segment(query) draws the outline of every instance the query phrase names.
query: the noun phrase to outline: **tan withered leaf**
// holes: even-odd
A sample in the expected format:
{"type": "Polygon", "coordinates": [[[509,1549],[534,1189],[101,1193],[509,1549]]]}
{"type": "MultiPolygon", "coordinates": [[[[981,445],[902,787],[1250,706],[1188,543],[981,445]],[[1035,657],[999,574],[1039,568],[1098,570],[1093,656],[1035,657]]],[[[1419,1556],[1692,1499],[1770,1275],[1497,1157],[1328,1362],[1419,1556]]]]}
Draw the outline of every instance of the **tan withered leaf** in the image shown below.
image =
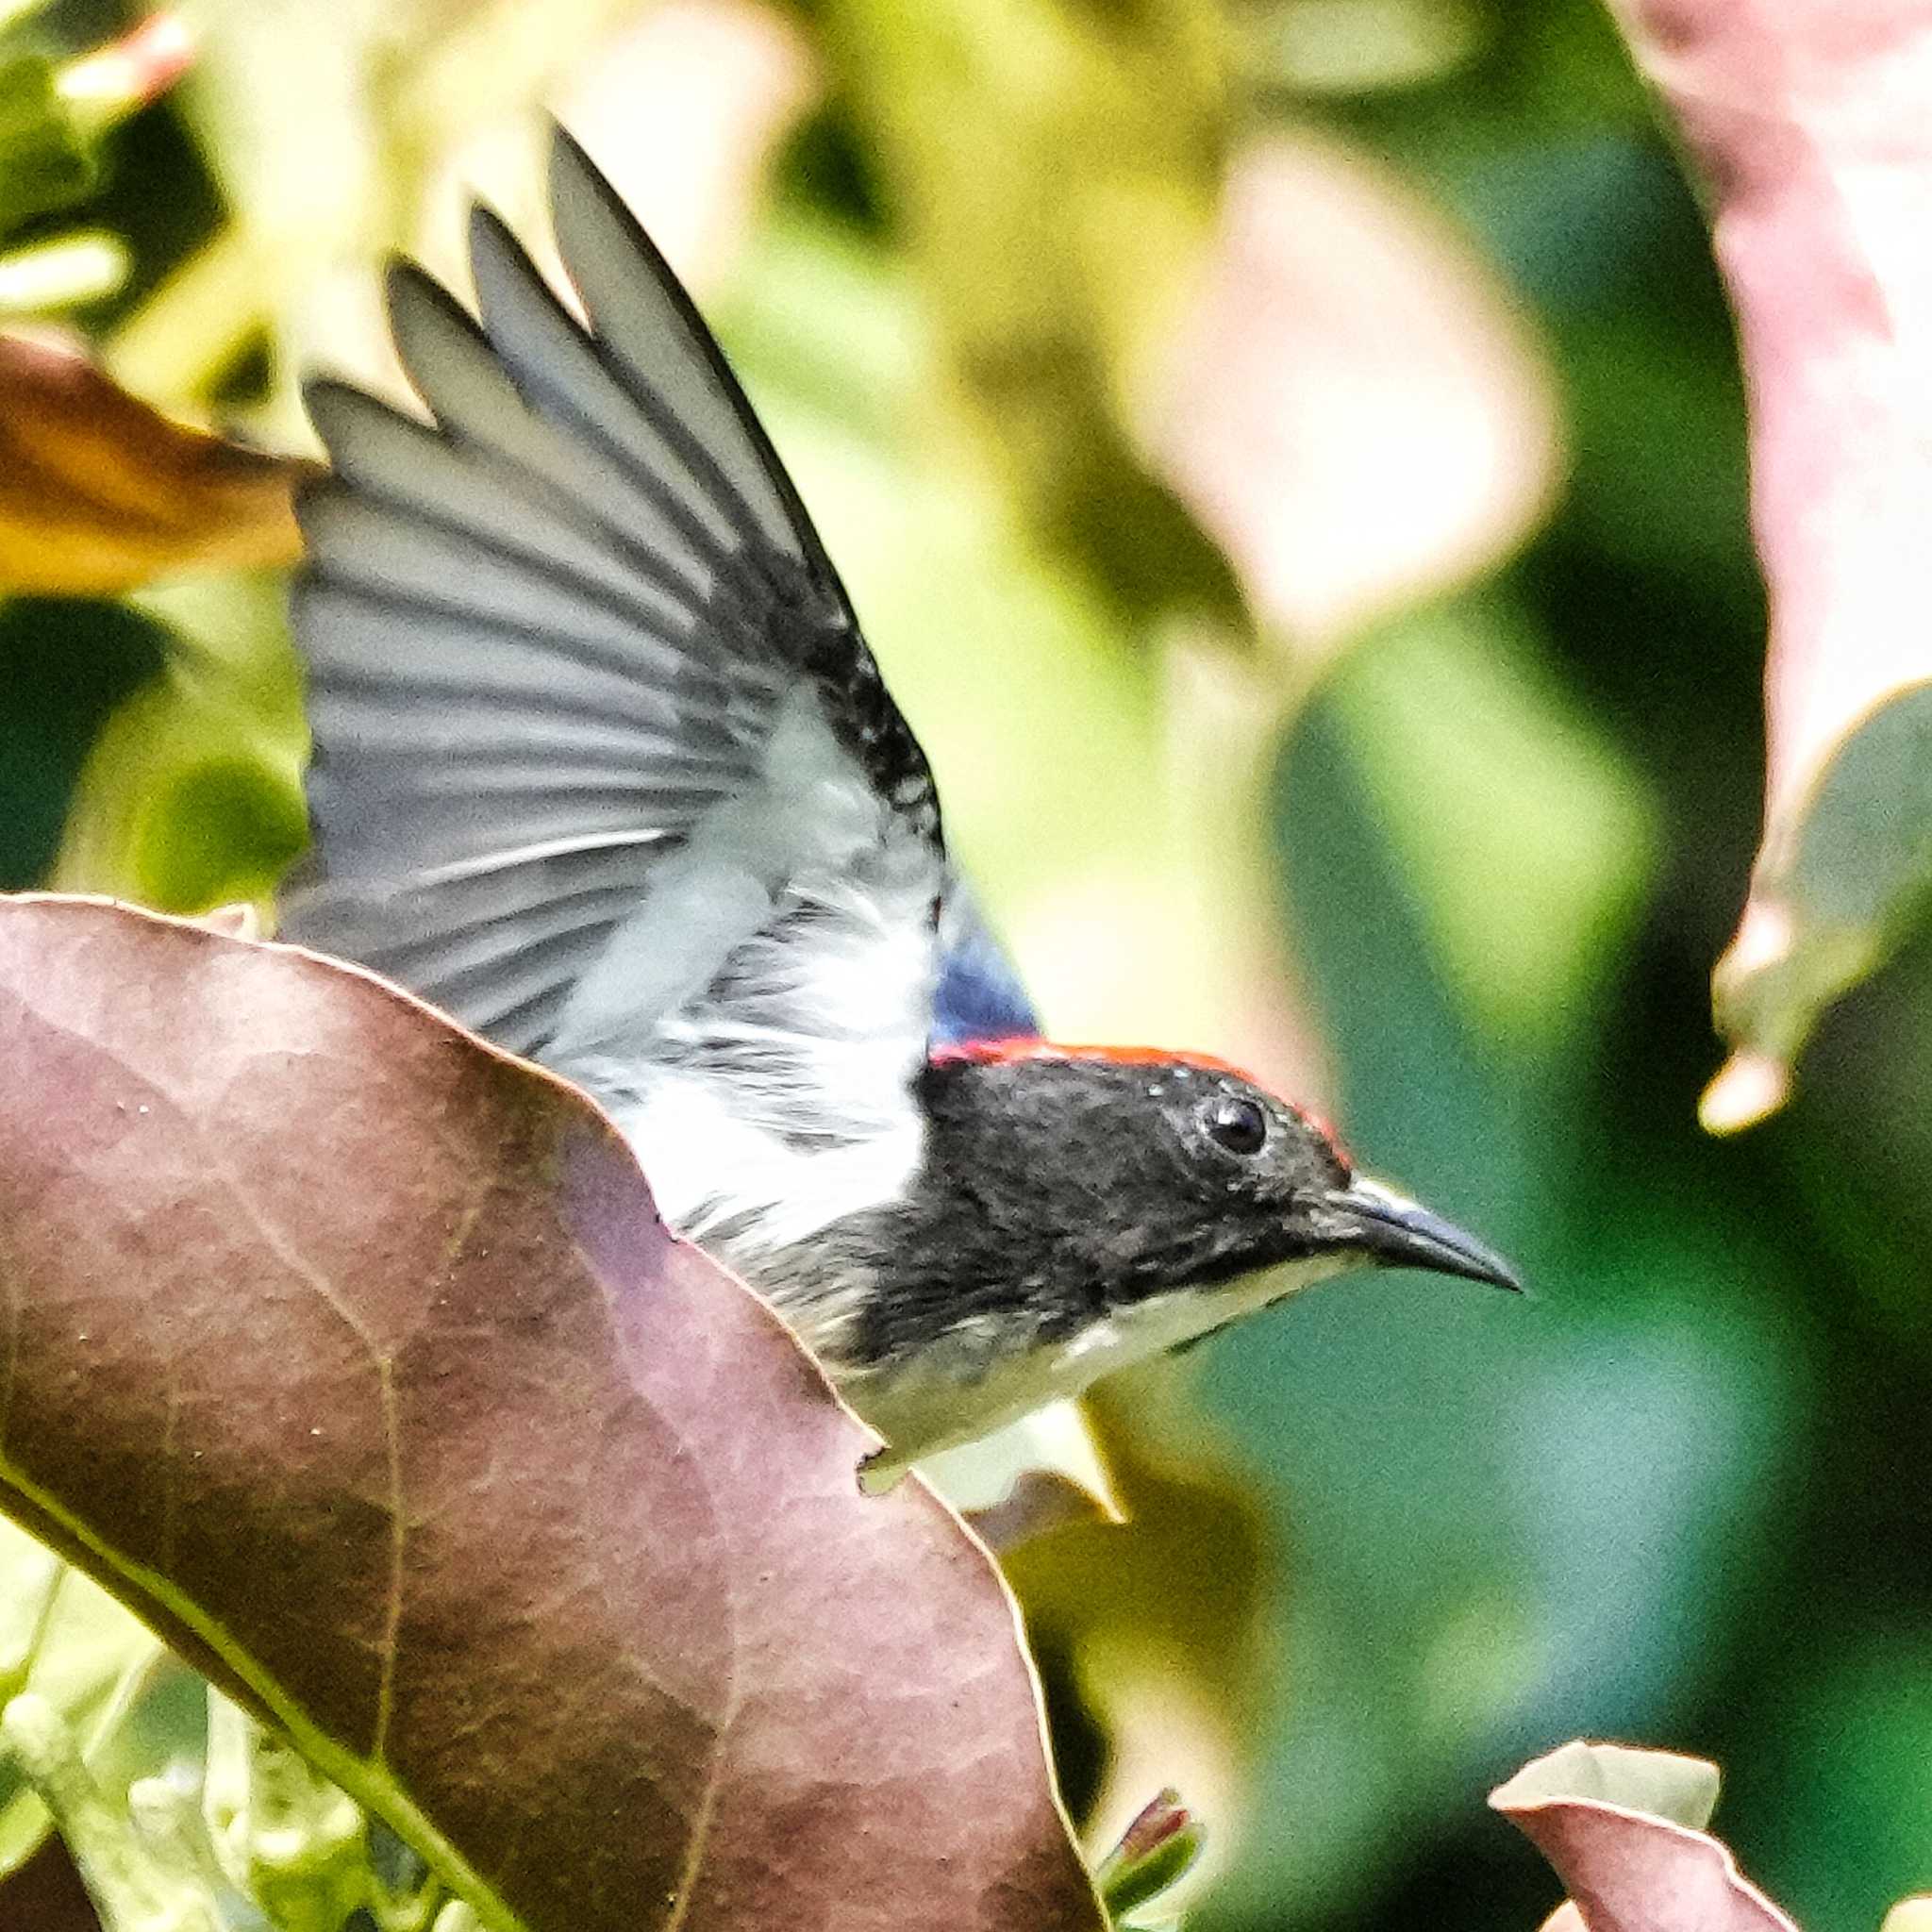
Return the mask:
{"type": "Polygon", "coordinates": [[[915,1479],[883,1499],[862,1497],[854,1471],[870,1440],[768,1310],[657,1222],[641,1175],[609,1124],[570,1088],[484,1046],[378,981],[310,957],[93,900],[0,900],[0,1268],[9,1324],[0,1488],[6,1507],[139,1607],[187,1657],[287,1730],[324,1771],[422,1848],[501,1925],[557,1932],[752,1928],[1099,1928],[1101,1915],[1050,1790],[1032,1685],[1004,1589],[982,1554],[915,1479]]]}
{"type": "Polygon", "coordinates": [[[1490,1803],[1526,1835],[1554,1867],[1573,1898],[1546,1923],[1543,1932],[1797,1932],[1792,1921],[1740,1874],[1728,1849],[1704,1830],[1719,1787],[1716,1769],[1707,1762],[1668,1753],[1575,1741],[1533,1761],[1491,1795],[1490,1803]]]}
{"type": "Polygon", "coordinates": [[[36,338],[0,335],[0,591],[108,595],[186,571],[288,564],[299,556],[300,542],[291,506],[292,489],[310,467],[295,460],[266,456],[169,420],[121,389],[91,360],[71,347],[36,338]]]}

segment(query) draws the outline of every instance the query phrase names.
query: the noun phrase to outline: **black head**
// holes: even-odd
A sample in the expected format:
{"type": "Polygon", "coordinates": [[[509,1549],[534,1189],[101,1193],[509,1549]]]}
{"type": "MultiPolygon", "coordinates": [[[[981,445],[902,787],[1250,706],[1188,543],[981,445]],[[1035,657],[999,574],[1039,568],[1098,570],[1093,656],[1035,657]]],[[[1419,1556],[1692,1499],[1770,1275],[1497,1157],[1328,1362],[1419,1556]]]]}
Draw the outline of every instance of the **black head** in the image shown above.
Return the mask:
{"type": "Polygon", "coordinates": [[[1044,1328],[1071,1333],[1098,1316],[1180,1289],[1208,1289],[1303,1260],[1309,1280],[1357,1260],[1434,1269],[1514,1288],[1507,1264],[1465,1233],[1357,1175],[1326,1126],[1229,1067],[1208,1060],[1027,1043],[938,1057],[924,1077],[929,1151],[917,1193],[896,1210],[891,1268],[900,1287],[888,1305],[895,1334],[872,1337],[873,1350],[890,1356],[964,1318],[1029,1312],[1044,1328]]]}
{"type": "Polygon", "coordinates": [[[1126,1300],[1181,1283],[1250,1271],[1308,1253],[1306,1207],[1347,1189],[1353,1173],[1339,1146],[1322,1126],[1233,1071],[1198,1059],[1028,1047],[937,1063],[927,1080],[936,1160],[954,1159],[981,1206],[1047,1262],[1107,1281],[1109,1301],[1126,1300]]]}

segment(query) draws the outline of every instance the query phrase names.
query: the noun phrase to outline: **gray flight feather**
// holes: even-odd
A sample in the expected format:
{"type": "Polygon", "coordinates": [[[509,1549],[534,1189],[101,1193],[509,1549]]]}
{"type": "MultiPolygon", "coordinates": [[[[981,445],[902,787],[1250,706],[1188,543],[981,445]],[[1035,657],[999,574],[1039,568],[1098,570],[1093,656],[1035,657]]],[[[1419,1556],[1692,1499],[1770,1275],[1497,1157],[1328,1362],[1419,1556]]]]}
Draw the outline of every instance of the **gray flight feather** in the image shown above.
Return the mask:
{"type": "Polygon", "coordinates": [[[493,216],[471,225],[481,325],[417,270],[390,278],[398,352],[434,421],[421,424],[341,385],[317,384],[310,404],[335,472],[301,507],[310,556],[293,605],[316,746],[309,783],[316,848],[283,921],[288,937],[368,962],[509,1046],[553,1064],[598,1091],[637,1144],[667,1216],[747,1268],[903,1185],[923,1152],[913,1082],[925,1058],[939,975],[938,911],[950,884],[929,774],[859,636],[847,598],[779,462],[689,298],[589,160],[560,135],[551,180],[558,244],[591,324],[580,326],[493,216]]]}

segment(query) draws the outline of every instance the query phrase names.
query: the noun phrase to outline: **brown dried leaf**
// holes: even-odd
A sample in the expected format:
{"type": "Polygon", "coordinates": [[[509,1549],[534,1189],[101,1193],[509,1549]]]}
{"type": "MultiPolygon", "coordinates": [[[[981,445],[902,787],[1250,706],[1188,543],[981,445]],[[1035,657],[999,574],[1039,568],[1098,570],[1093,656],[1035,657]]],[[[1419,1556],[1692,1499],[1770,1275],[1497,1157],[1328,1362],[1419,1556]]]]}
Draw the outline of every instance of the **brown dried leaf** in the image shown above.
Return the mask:
{"type": "Polygon", "coordinates": [[[290,499],[308,465],[261,454],[173,422],[125,392],[78,350],[38,338],[0,335],[0,591],[112,595],[162,576],[195,571],[292,563],[301,549],[290,499]]]}
{"type": "Polygon", "coordinates": [[[0,1280],[8,1289],[8,1388],[0,1479],[6,1508],[133,1603],[192,1660],[289,1732],[320,1768],[418,1845],[500,1925],[577,1932],[763,1927],[1100,1927],[1102,1917],[1050,1790],[1032,1684],[1003,1588],[983,1556],[916,1478],[881,1500],[859,1495],[855,1468],[871,1441],[769,1310],[658,1223],[640,1172],[613,1128],[572,1089],[480,1044],[379,981],[308,956],[92,900],[0,901],[0,1280]]]}
{"type": "Polygon", "coordinates": [[[1660,89],[1711,191],[1715,250],[1736,310],[1750,399],[1754,527],[1771,598],[1766,827],[1742,923],[1715,979],[1719,1024],[1739,1052],[1702,1108],[1711,1128],[1742,1126],[1781,1104],[1792,1061],[1825,1004],[1880,962],[1932,891],[1932,792],[1921,775],[1932,758],[1932,645],[1916,615],[1932,526],[1932,261],[1924,245],[1924,210],[1932,192],[1932,19],[1920,0],[1618,0],[1615,8],[1640,64],[1660,89]]]}
{"type": "Polygon", "coordinates": [[[1728,1848],[1681,1819],[1707,1814],[1716,1790],[1716,1767],[1676,1755],[1577,1741],[1535,1760],[1491,1794],[1489,1802],[1529,1838],[1556,1870],[1573,1899],[1545,1924],[1546,1932],[1798,1932],[1793,1922],[1740,1875],[1728,1848]]]}

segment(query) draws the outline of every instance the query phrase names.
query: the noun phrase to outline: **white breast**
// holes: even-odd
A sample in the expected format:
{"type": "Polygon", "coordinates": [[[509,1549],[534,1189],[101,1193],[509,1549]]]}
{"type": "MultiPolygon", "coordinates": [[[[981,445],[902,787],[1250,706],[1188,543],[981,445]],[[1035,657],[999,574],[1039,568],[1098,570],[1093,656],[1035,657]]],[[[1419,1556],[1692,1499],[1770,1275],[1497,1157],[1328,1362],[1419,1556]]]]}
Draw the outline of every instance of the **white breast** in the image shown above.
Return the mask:
{"type": "Polygon", "coordinates": [[[1064,1341],[1028,1346],[998,1318],[974,1317],[923,1360],[893,1372],[860,1374],[841,1385],[843,1393],[891,1445],[867,1470],[868,1485],[886,1484],[917,1458],[983,1435],[1051,1402],[1078,1395],[1103,1377],[1159,1355],[1362,1263],[1357,1257],[1322,1255],[1250,1274],[1216,1288],[1174,1291],[1117,1307],[1064,1341]]]}
{"type": "Polygon", "coordinates": [[[925,1056],[937,964],[937,852],[878,796],[833,735],[808,689],[791,694],[764,756],[759,788],[722,803],[698,822],[683,852],[659,863],[644,899],[575,989],[547,1059],[603,1099],[638,1154],[666,1221],[701,1243],[724,1228],[737,1266],[808,1238],[838,1219],[901,1195],[924,1156],[924,1129],[913,1085],[925,1056]]]}

